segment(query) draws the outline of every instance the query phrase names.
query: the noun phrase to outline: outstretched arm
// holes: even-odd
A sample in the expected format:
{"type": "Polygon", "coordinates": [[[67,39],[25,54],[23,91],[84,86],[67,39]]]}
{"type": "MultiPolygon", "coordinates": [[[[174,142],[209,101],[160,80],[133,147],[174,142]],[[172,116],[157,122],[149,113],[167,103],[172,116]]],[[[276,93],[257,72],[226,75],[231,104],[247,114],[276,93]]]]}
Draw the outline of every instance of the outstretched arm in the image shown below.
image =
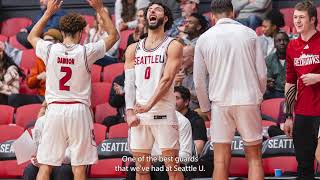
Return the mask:
{"type": "Polygon", "coordinates": [[[175,78],[176,73],[179,71],[181,65],[182,59],[182,53],[183,45],[179,42],[175,40],[169,45],[167,55],[168,53],[168,57],[167,61],[162,78],[161,78],[159,83],[152,98],[150,99],[146,105],[137,105],[136,110],[138,113],[142,113],[147,112],[165,95],[172,84],[175,78]]]}
{"type": "Polygon", "coordinates": [[[119,35],[114,25],[113,24],[108,12],[107,8],[104,7],[102,0],[87,0],[91,7],[92,6],[94,8],[101,18],[102,22],[101,26],[104,31],[108,33],[108,35],[107,37],[103,39],[105,43],[106,51],[113,47],[114,44],[118,41],[119,37],[119,35]]]}
{"type": "Polygon", "coordinates": [[[36,48],[36,43],[37,45],[38,40],[40,40],[41,35],[47,23],[53,14],[55,14],[60,8],[63,2],[64,1],[56,0],[48,0],[47,8],[45,12],[38,22],[35,25],[32,29],[28,36],[28,40],[33,47],[34,48],[36,48]]]}

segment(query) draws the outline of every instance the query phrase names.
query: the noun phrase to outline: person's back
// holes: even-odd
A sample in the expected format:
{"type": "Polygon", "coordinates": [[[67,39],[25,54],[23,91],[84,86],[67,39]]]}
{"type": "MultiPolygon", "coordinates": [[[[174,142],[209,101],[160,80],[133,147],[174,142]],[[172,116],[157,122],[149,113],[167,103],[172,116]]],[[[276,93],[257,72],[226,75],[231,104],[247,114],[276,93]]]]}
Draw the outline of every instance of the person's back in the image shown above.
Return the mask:
{"type": "MultiPolygon", "coordinates": [[[[80,45],[65,46],[65,45],[60,43],[58,44],[52,45],[47,62],[47,66],[46,97],[49,103],[55,101],[78,101],[90,105],[91,85],[91,75],[90,71],[92,63],[87,60],[91,57],[88,56],[87,47],[80,45]]],[[[91,46],[94,44],[89,44],[87,46],[91,46]]]]}
{"type": "Polygon", "coordinates": [[[36,50],[36,54],[46,65],[46,92],[45,97],[48,104],[48,110],[45,115],[46,119],[43,129],[42,135],[37,154],[37,159],[40,165],[39,173],[37,175],[37,179],[49,179],[50,174],[53,166],[61,166],[66,148],[70,148],[70,159],[75,180],[86,179],[86,166],[95,163],[98,159],[96,145],[94,140],[92,112],[90,108],[91,82],[90,70],[93,63],[104,56],[105,52],[111,48],[118,39],[118,34],[108,13],[108,10],[104,8],[102,0],[88,0],[88,2],[97,12],[101,16],[103,23],[103,30],[107,32],[109,36],[95,43],[90,43],[84,46],[80,45],[81,35],[86,25],[85,19],[79,14],[75,13],[71,13],[61,18],[59,25],[63,38],[63,43],[59,44],[54,44],[40,38],[43,29],[50,18],[62,5],[62,1],[49,0],[47,10],[36,25],[32,29],[28,37],[29,41],[36,50]]]}
{"type": "Polygon", "coordinates": [[[215,26],[200,37],[197,43],[195,51],[194,70],[194,83],[200,106],[203,112],[207,112],[211,117],[210,132],[214,146],[214,166],[213,179],[228,180],[228,170],[231,158],[231,145],[235,132],[238,131],[244,143],[246,158],[248,162],[248,180],[260,180],[264,179],[261,153],[262,141],[262,129],[260,109],[260,104],[266,88],[267,71],[261,48],[256,35],[253,31],[233,20],[234,16],[231,0],[213,0],[211,6],[213,17],[217,22],[215,26]],[[205,81],[209,76],[209,82],[205,81]]]}
{"type": "MultiPolygon", "coordinates": [[[[264,91],[257,76],[257,69],[259,65],[256,60],[257,54],[261,51],[254,51],[261,46],[258,43],[256,33],[249,28],[229,18],[219,19],[216,25],[200,36],[197,46],[201,47],[200,51],[206,56],[205,61],[210,76],[209,83],[210,94],[209,95],[211,100],[215,103],[222,105],[237,105],[256,104],[260,103],[264,91]],[[251,95],[256,94],[256,97],[251,95]]],[[[260,58],[263,58],[262,53],[260,58]]]]}

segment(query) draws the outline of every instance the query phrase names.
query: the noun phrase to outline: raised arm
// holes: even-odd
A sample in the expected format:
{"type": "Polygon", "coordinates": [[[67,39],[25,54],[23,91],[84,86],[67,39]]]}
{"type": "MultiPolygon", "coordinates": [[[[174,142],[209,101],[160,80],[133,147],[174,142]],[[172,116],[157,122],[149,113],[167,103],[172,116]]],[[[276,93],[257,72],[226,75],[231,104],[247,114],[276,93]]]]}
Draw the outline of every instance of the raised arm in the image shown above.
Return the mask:
{"type": "Polygon", "coordinates": [[[167,51],[168,57],[167,62],[165,66],[163,75],[156,89],[154,94],[151,99],[150,99],[146,105],[138,105],[138,107],[136,107],[137,112],[140,113],[148,112],[168,91],[168,90],[172,84],[175,78],[176,73],[179,71],[182,61],[182,53],[183,45],[179,42],[175,40],[169,45],[168,49],[168,53],[167,51]]]}
{"type": "Polygon", "coordinates": [[[34,48],[36,48],[37,41],[41,39],[41,35],[47,23],[53,14],[55,14],[60,8],[63,2],[64,1],[56,0],[48,0],[47,8],[45,12],[38,22],[35,25],[32,29],[28,36],[28,40],[33,47],[34,48]]]}
{"type": "Polygon", "coordinates": [[[119,37],[119,35],[109,15],[108,11],[104,6],[102,0],[87,0],[91,7],[92,6],[94,8],[101,18],[102,22],[101,26],[104,31],[108,33],[108,35],[107,37],[103,39],[105,43],[106,51],[113,47],[114,44],[118,41],[119,37]]]}

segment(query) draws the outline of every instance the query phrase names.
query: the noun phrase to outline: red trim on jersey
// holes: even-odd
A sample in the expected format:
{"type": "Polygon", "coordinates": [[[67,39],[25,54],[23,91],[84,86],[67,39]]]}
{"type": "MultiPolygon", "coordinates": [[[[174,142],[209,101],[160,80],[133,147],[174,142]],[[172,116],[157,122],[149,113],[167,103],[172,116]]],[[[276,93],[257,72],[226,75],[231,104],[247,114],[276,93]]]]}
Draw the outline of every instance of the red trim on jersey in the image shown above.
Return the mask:
{"type": "Polygon", "coordinates": [[[84,49],[84,57],[86,69],[89,74],[91,74],[91,72],[89,68],[88,63],[86,52],[86,47],[84,46],[83,45],[84,49]]]}
{"type": "Polygon", "coordinates": [[[167,36],[165,36],[163,40],[154,48],[150,49],[146,49],[145,46],[145,44],[147,37],[142,41],[142,49],[146,52],[152,52],[158,49],[169,37],[167,36]]]}
{"type": "Polygon", "coordinates": [[[55,101],[48,104],[83,104],[81,102],[77,101],[64,102],[62,101],[55,101]]]}

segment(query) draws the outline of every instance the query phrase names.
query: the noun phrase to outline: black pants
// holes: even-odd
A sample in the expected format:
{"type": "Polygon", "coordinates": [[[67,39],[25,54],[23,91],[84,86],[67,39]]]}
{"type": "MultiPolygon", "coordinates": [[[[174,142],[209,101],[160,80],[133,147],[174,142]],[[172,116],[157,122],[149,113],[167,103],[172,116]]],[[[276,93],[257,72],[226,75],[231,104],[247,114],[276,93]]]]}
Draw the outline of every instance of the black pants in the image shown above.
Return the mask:
{"type": "Polygon", "coordinates": [[[32,46],[27,39],[27,38],[29,34],[26,32],[19,32],[16,37],[18,42],[26,48],[29,49],[33,48],[32,47],[32,46]]]}
{"type": "Polygon", "coordinates": [[[273,125],[274,126],[270,126],[268,129],[268,133],[269,137],[272,137],[280,135],[284,135],[285,134],[284,131],[281,130],[279,126],[273,125]]]}
{"type": "MultiPolygon", "coordinates": [[[[73,174],[71,165],[69,165],[63,164],[63,165],[58,167],[54,167],[52,172],[51,175],[50,179],[53,180],[73,180],[73,174]]],[[[24,169],[23,178],[25,180],[36,180],[36,177],[39,170],[40,169],[32,164],[30,164],[24,169]]]]}
{"type": "Polygon", "coordinates": [[[8,105],[8,96],[4,94],[0,94],[0,105],[8,105]]]}
{"type": "Polygon", "coordinates": [[[104,119],[102,123],[104,125],[108,127],[110,127],[117,124],[125,122],[123,118],[120,114],[115,115],[117,116],[109,116],[104,119]]]}
{"type": "Polygon", "coordinates": [[[296,115],[293,128],[293,140],[295,148],[296,158],[296,159],[298,163],[298,179],[301,180],[313,180],[314,178],[314,165],[316,146],[317,148],[318,133],[320,121],[320,116],[315,117],[309,116],[296,115]]]}
{"type": "Polygon", "coordinates": [[[18,94],[13,94],[8,97],[8,104],[11,106],[15,107],[19,107],[24,105],[31,104],[42,103],[44,100],[44,96],[34,95],[18,94]]]}
{"type": "Polygon", "coordinates": [[[118,63],[118,62],[117,58],[115,58],[105,55],[104,57],[96,61],[94,64],[99,65],[103,67],[104,67],[111,64],[118,63]]]}

